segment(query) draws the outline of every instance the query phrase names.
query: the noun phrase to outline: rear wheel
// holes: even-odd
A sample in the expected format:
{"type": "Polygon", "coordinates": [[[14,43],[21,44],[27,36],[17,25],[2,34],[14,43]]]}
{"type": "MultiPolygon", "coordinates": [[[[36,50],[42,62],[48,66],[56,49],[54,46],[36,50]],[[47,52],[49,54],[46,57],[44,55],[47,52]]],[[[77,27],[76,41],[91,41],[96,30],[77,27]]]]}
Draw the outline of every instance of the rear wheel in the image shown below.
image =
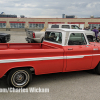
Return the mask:
{"type": "Polygon", "coordinates": [[[17,88],[23,88],[29,85],[30,82],[32,78],[32,75],[30,70],[26,68],[17,68],[19,69],[14,69],[8,74],[7,81],[9,85],[9,86],[17,88]]]}

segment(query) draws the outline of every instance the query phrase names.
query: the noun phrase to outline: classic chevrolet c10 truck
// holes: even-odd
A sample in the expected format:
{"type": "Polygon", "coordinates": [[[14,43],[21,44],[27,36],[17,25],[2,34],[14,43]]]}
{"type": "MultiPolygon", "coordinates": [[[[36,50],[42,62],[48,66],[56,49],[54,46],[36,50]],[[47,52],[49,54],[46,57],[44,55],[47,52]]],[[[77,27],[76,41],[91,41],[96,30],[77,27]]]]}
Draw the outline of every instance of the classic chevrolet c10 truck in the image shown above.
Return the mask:
{"type": "Polygon", "coordinates": [[[8,84],[12,87],[19,88],[27,87],[26,86],[31,82],[32,76],[33,71],[35,75],[47,74],[52,73],[66,72],[77,71],[86,70],[90,70],[94,69],[94,71],[98,74],[100,74],[100,43],[92,42],[89,43],[87,38],[83,30],[65,29],[61,28],[59,29],[47,29],[45,33],[44,42],[42,43],[10,43],[0,44],[0,78],[4,76],[5,75],[7,76],[7,80],[8,84]]]}

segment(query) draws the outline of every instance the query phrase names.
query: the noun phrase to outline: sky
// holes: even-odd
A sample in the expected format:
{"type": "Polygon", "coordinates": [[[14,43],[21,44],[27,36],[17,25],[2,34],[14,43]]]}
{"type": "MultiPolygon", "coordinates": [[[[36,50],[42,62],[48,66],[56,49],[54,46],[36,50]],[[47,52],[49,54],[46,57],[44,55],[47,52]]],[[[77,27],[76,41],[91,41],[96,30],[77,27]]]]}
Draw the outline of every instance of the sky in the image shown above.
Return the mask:
{"type": "Polygon", "coordinates": [[[79,18],[88,18],[92,15],[94,15],[96,17],[100,17],[100,0],[0,0],[0,13],[3,12],[6,14],[14,14],[18,16],[19,17],[21,16],[19,15],[24,15],[25,17],[38,18],[62,18],[62,14],[69,15],[74,15],[78,17],[79,18]]]}

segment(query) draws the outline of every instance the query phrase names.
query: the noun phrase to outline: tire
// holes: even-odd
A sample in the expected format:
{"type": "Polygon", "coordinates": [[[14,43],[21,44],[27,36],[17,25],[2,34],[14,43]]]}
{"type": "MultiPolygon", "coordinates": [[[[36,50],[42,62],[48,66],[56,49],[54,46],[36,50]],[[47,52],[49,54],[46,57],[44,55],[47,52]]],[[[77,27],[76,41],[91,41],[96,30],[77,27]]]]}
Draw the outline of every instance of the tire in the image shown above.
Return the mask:
{"type": "Polygon", "coordinates": [[[100,75],[100,63],[96,66],[95,70],[96,74],[100,75]]]}
{"type": "Polygon", "coordinates": [[[96,74],[96,73],[95,69],[90,69],[92,70],[87,70],[85,71],[91,74],[96,74]]]}
{"type": "Polygon", "coordinates": [[[91,38],[88,38],[89,43],[90,42],[94,42],[93,41],[91,38]]]}
{"type": "Polygon", "coordinates": [[[8,85],[12,87],[19,88],[23,88],[29,85],[30,82],[32,78],[32,74],[30,70],[27,68],[19,68],[11,70],[9,74],[8,73],[7,81],[8,85]]]}

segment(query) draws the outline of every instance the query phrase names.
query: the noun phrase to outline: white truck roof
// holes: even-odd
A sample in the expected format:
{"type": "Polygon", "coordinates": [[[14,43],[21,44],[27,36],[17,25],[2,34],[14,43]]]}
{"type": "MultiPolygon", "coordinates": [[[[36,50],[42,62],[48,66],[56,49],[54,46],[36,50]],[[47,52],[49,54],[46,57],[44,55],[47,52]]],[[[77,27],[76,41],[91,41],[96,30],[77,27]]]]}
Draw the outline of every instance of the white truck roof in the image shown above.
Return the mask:
{"type": "Polygon", "coordinates": [[[68,31],[77,32],[75,31],[80,32],[85,32],[85,30],[74,29],[70,29],[60,28],[49,28],[45,31],[60,31],[58,30],[63,31],[70,32],[68,31]]]}
{"type": "MultiPolygon", "coordinates": [[[[47,29],[46,32],[62,32],[63,36],[62,39],[63,37],[62,41],[63,39],[62,43],[62,47],[63,46],[67,45],[65,43],[65,39],[67,39],[68,40],[71,33],[73,32],[74,34],[74,32],[77,33],[83,33],[85,37],[87,44],[88,46],[89,44],[89,43],[85,33],[85,30],[71,29],[57,28],[49,28],[51,29],[47,29]],[[66,35],[65,33],[66,31],[66,35]]],[[[50,42],[50,41],[49,40],[49,42],[50,42]]]]}

